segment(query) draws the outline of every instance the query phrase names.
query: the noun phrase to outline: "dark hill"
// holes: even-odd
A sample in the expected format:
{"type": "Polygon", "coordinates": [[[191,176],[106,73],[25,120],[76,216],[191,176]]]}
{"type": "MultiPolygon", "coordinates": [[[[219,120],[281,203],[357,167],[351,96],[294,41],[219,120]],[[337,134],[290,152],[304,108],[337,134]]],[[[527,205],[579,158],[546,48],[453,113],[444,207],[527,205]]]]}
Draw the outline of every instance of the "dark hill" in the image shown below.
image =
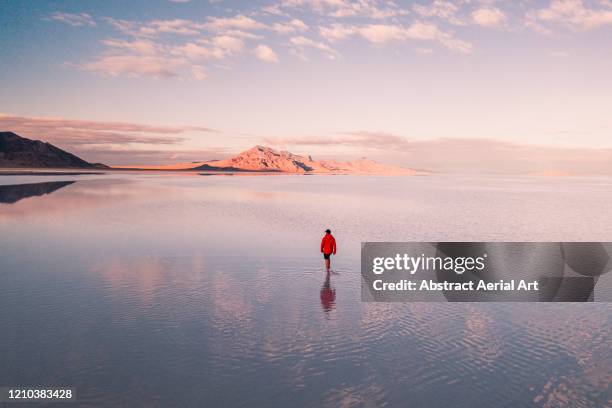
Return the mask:
{"type": "Polygon", "coordinates": [[[17,167],[40,168],[105,168],[106,166],[98,164],[91,164],[74,155],[63,150],[51,144],[36,140],[31,140],[20,136],[12,132],[0,132],[0,167],[17,167]]]}

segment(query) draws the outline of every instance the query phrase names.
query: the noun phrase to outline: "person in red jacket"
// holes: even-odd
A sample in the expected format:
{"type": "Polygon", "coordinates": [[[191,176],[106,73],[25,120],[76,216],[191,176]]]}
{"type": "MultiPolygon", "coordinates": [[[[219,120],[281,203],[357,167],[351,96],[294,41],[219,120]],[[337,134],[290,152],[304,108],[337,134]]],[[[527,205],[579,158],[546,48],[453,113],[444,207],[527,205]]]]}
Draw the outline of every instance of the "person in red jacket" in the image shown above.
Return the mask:
{"type": "Polygon", "coordinates": [[[328,229],[324,232],[326,233],[321,242],[320,250],[323,254],[325,260],[326,272],[330,272],[330,258],[331,254],[336,254],[336,243],[335,239],[331,233],[332,232],[328,229]]]}

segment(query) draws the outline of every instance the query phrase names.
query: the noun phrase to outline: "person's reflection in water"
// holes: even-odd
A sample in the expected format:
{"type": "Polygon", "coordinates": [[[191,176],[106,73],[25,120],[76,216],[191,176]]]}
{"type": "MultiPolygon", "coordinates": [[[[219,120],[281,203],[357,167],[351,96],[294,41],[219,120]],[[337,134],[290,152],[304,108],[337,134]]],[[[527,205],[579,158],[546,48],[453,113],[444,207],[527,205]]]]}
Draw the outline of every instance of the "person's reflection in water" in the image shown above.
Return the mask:
{"type": "Polygon", "coordinates": [[[325,313],[329,313],[334,308],[336,300],[336,290],[331,286],[330,277],[330,273],[331,272],[327,271],[325,281],[322,287],[320,292],[320,296],[321,304],[325,313]]]}

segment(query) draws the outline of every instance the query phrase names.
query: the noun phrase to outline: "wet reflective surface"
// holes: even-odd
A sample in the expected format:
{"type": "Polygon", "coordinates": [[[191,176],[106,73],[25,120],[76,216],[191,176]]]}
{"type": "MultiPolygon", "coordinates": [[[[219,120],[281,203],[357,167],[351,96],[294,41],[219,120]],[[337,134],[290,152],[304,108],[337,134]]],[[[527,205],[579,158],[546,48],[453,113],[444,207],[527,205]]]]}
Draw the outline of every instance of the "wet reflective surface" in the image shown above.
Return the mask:
{"type": "Polygon", "coordinates": [[[361,241],[469,241],[609,241],[612,237],[612,219],[609,215],[612,189],[611,179],[559,179],[431,176],[406,178],[332,176],[211,176],[127,173],[92,176],[0,176],[0,385],[75,385],[80,406],[145,407],[188,406],[389,406],[602,407],[610,404],[612,376],[612,307],[608,304],[365,304],[360,301],[359,249],[361,241]],[[324,228],[331,228],[338,242],[338,256],[332,259],[332,274],[326,275],[318,247],[324,228]]]}

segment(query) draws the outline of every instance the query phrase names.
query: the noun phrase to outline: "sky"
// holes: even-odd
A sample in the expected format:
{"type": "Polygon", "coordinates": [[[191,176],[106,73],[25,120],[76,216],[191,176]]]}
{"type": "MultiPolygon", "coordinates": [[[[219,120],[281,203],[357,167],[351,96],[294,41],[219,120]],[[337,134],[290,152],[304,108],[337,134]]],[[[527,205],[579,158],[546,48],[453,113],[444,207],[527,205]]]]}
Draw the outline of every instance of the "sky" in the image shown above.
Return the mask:
{"type": "Polygon", "coordinates": [[[51,142],[90,161],[112,164],[158,164],[223,158],[260,143],[317,158],[351,159],[365,156],[382,162],[437,171],[507,173],[554,172],[612,174],[612,0],[547,0],[543,1],[447,0],[420,1],[362,0],[296,0],[242,1],[218,0],[46,1],[26,2],[10,0],[0,2],[0,130],[11,130],[23,136],[51,142]]]}

